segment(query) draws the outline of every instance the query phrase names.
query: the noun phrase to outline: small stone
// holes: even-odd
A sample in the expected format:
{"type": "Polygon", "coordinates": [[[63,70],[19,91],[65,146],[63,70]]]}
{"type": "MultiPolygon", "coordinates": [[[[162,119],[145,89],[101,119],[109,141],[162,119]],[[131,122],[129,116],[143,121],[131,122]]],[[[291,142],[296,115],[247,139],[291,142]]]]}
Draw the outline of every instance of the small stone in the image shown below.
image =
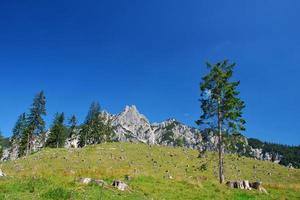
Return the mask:
{"type": "Polygon", "coordinates": [[[0,177],[5,177],[7,175],[4,173],[3,172],[0,168],[0,177]]]}
{"type": "Polygon", "coordinates": [[[124,191],[128,189],[128,185],[125,183],[121,181],[117,180],[113,181],[113,182],[112,186],[116,188],[121,191],[124,191]]]}
{"type": "Polygon", "coordinates": [[[248,180],[244,180],[243,183],[245,191],[246,190],[252,190],[252,187],[251,189],[250,184],[248,180]]]}
{"type": "Polygon", "coordinates": [[[243,181],[238,181],[236,182],[237,186],[238,189],[242,189],[243,191],[244,187],[243,181]]]}
{"type": "Polygon", "coordinates": [[[81,178],[79,182],[83,184],[90,184],[92,181],[92,179],[90,178],[81,178]]]}

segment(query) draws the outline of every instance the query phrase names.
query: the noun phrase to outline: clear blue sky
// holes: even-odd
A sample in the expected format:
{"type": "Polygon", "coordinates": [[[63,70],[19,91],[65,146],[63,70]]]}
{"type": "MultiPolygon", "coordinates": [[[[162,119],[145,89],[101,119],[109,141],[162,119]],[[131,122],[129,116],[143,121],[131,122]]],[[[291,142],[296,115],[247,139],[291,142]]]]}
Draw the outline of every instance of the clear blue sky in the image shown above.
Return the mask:
{"type": "Polygon", "coordinates": [[[83,1],[45,0],[41,1],[1,0],[0,6],[0,128],[5,135],[9,135],[18,115],[28,109],[35,94],[44,89],[47,99],[48,116],[46,118],[48,126],[56,111],[63,111],[68,115],[75,113],[82,122],[91,102],[98,99],[103,108],[113,113],[121,112],[126,104],[134,104],[152,121],[161,121],[167,118],[173,117],[190,125],[200,116],[198,83],[206,71],[204,63],[208,61],[215,62],[227,58],[237,63],[235,78],[241,80],[241,96],[246,102],[245,116],[248,128],[244,135],[272,142],[300,145],[300,109],[299,105],[300,93],[300,28],[299,24],[300,14],[300,2],[287,0],[203,1],[199,0],[179,1],[169,0],[129,1],[83,1]]]}

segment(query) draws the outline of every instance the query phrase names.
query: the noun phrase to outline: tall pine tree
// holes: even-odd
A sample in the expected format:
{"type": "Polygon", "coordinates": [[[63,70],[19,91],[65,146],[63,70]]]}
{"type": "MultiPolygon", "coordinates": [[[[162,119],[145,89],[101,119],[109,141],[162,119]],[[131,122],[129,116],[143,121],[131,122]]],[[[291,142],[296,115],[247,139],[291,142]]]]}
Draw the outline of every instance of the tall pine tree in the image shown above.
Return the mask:
{"type": "Polygon", "coordinates": [[[69,118],[68,127],[69,127],[68,130],[68,137],[71,138],[75,135],[76,135],[77,123],[77,119],[75,115],[72,115],[70,119],[69,118]]]}
{"type": "Polygon", "coordinates": [[[65,116],[64,118],[64,113],[57,113],[55,116],[53,123],[51,127],[50,132],[48,138],[46,142],[46,146],[48,147],[55,148],[59,148],[64,147],[65,142],[67,134],[65,125],[64,124],[65,116]]]}
{"type": "Polygon", "coordinates": [[[42,117],[46,115],[46,99],[43,91],[40,91],[35,97],[33,101],[33,103],[30,109],[30,112],[27,119],[27,126],[22,136],[20,144],[20,155],[25,155],[23,154],[29,155],[32,151],[33,142],[34,136],[38,135],[44,132],[45,126],[45,122],[42,117]]]}
{"type": "Polygon", "coordinates": [[[12,143],[18,143],[24,133],[25,130],[27,125],[26,115],[27,114],[23,113],[18,117],[18,119],[14,127],[12,133],[13,131],[13,134],[11,139],[12,143]]]}
{"type": "Polygon", "coordinates": [[[206,63],[209,70],[209,73],[203,77],[200,86],[201,94],[200,103],[201,101],[202,114],[200,118],[197,122],[197,124],[202,126],[211,128],[214,132],[218,134],[218,138],[219,164],[219,179],[220,183],[224,183],[225,178],[224,173],[224,153],[223,134],[235,134],[245,130],[245,121],[242,117],[242,111],[245,106],[244,102],[238,97],[239,95],[237,88],[240,83],[239,81],[231,81],[235,64],[231,64],[226,60],[215,64],[206,63]]]}
{"type": "Polygon", "coordinates": [[[104,118],[101,115],[101,110],[100,106],[98,102],[93,102],[90,107],[89,111],[84,124],[81,126],[79,144],[80,147],[83,147],[89,144],[98,144],[104,142],[110,141],[113,139],[114,133],[114,132],[109,122],[106,122],[104,118]]]}
{"type": "Polygon", "coordinates": [[[97,102],[93,102],[90,107],[88,113],[86,117],[85,122],[81,127],[79,142],[79,146],[82,147],[86,146],[86,145],[91,143],[90,140],[90,139],[94,133],[94,131],[93,129],[96,122],[100,114],[101,110],[100,104],[97,102]]]}

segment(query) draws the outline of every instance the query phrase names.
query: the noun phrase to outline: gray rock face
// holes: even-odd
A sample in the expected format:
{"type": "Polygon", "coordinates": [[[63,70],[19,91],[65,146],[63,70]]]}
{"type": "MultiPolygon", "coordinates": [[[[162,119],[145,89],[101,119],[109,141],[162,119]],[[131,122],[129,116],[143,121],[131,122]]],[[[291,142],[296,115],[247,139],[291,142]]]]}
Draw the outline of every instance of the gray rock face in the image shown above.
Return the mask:
{"type": "Polygon", "coordinates": [[[199,141],[197,137],[199,137],[200,133],[197,129],[189,127],[185,125],[180,123],[173,119],[170,119],[161,123],[150,123],[148,119],[143,115],[139,112],[135,106],[126,106],[125,110],[119,114],[115,115],[112,115],[106,112],[102,112],[102,116],[108,121],[109,120],[114,128],[116,136],[116,140],[123,142],[140,142],[148,144],[156,144],[174,146],[185,146],[191,148],[196,148],[196,146],[199,141]]]}
{"type": "MultiPolygon", "coordinates": [[[[140,142],[153,145],[154,144],[159,145],[176,146],[180,146],[199,150],[200,152],[205,151],[217,151],[218,147],[218,137],[214,134],[210,132],[201,132],[197,129],[188,126],[179,122],[174,119],[170,119],[160,123],[152,123],[142,114],[138,110],[135,106],[127,106],[121,113],[114,115],[107,112],[102,112],[101,117],[112,125],[115,131],[115,140],[122,142],[131,142],[138,143],[140,142]]],[[[248,141],[246,137],[240,136],[230,142],[230,146],[226,147],[226,153],[238,153],[242,155],[248,155],[259,160],[267,160],[279,163],[281,159],[280,155],[275,155],[265,152],[260,149],[255,149],[248,145],[248,141]]],[[[49,134],[49,131],[44,134],[35,137],[33,143],[33,152],[38,151],[43,148],[49,134]]],[[[5,150],[2,160],[15,159],[18,157],[18,145],[14,145],[9,149],[5,150]]],[[[66,148],[78,148],[78,143],[79,139],[78,134],[72,137],[67,139],[65,145],[66,148]]]]}
{"type": "Polygon", "coordinates": [[[121,113],[117,115],[112,117],[112,125],[115,129],[118,141],[142,142],[144,143],[153,144],[155,143],[155,136],[152,129],[151,125],[147,118],[144,115],[140,114],[135,106],[126,106],[125,110],[121,113]]]}
{"type": "MultiPolygon", "coordinates": [[[[182,146],[195,149],[211,151],[217,151],[218,147],[218,137],[212,133],[201,133],[198,129],[190,127],[179,122],[174,119],[170,119],[160,123],[150,123],[148,119],[137,110],[136,106],[126,106],[125,110],[119,114],[113,115],[107,112],[102,112],[102,117],[111,122],[116,134],[116,140],[123,142],[140,142],[148,144],[152,144],[172,146],[182,146]]],[[[264,152],[260,149],[255,149],[250,146],[246,137],[241,136],[236,140],[230,143],[230,147],[226,148],[228,153],[238,153],[244,155],[248,155],[259,160],[265,160],[279,163],[282,158],[279,154],[274,155],[268,152],[264,152]]]]}
{"type": "Polygon", "coordinates": [[[9,149],[5,149],[3,150],[2,159],[1,157],[0,161],[4,161],[9,159],[10,155],[9,149]]]}
{"type": "Polygon", "coordinates": [[[67,138],[66,142],[65,143],[65,148],[77,148],[79,147],[78,142],[79,144],[79,135],[74,135],[70,138],[67,138]]]}
{"type": "Polygon", "coordinates": [[[253,148],[250,146],[249,145],[250,150],[249,151],[250,156],[258,160],[262,160],[269,161],[279,164],[282,159],[282,156],[277,153],[263,152],[263,150],[258,148],[253,148]]]}

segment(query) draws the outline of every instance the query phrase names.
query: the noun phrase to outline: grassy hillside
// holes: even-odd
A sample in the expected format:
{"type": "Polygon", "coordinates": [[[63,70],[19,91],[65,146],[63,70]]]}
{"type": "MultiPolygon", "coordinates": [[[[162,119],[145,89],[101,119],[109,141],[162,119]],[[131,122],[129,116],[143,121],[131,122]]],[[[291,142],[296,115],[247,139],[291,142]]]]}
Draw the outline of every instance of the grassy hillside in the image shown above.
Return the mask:
{"type": "Polygon", "coordinates": [[[198,159],[196,151],[179,148],[152,146],[142,144],[112,143],[88,147],[83,149],[46,149],[27,158],[3,163],[1,169],[10,177],[0,178],[0,199],[55,199],[59,200],[70,199],[184,199],[300,199],[300,170],[292,170],[270,162],[258,161],[234,155],[227,155],[225,162],[227,180],[247,179],[252,181],[261,180],[268,191],[268,195],[259,193],[255,191],[246,191],[231,189],[217,183],[217,155],[211,152],[204,158],[198,159]],[[94,185],[82,185],[77,182],[79,177],[88,177],[102,179],[110,183],[115,179],[123,180],[126,175],[132,176],[132,180],[128,182],[130,190],[126,192],[120,192],[111,187],[102,188],[94,185]]]}

